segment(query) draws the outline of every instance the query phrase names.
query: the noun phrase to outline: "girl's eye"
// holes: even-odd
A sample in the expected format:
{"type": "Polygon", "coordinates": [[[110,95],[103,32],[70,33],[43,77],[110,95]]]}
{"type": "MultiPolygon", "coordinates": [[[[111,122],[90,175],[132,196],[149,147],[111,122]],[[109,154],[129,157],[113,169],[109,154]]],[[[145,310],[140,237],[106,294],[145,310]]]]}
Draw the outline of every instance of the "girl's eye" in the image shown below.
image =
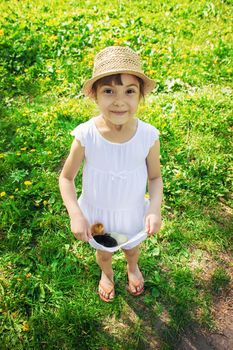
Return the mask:
{"type": "Polygon", "coordinates": [[[135,90],[133,89],[128,89],[127,92],[129,94],[134,94],[135,92],[135,90]]]}
{"type": "Polygon", "coordinates": [[[104,88],[104,93],[107,94],[112,94],[113,92],[113,90],[109,88],[105,89],[104,88]]]}

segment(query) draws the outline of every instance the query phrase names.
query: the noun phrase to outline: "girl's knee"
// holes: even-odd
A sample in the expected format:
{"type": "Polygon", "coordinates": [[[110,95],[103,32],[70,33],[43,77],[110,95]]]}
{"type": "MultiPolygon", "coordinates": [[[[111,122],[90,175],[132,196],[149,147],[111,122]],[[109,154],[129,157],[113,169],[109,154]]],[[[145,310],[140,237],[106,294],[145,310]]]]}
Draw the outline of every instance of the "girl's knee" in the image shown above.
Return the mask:
{"type": "Polygon", "coordinates": [[[102,262],[108,261],[112,259],[112,255],[114,254],[108,252],[97,250],[96,252],[96,256],[97,260],[99,260],[104,261],[102,262]]]}
{"type": "Polygon", "coordinates": [[[125,248],[124,252],[127,258],[128,257],[133,257],[139,254],[139,246],[137,246],[131,249],[127,249],[127,251],[125,248]]]}

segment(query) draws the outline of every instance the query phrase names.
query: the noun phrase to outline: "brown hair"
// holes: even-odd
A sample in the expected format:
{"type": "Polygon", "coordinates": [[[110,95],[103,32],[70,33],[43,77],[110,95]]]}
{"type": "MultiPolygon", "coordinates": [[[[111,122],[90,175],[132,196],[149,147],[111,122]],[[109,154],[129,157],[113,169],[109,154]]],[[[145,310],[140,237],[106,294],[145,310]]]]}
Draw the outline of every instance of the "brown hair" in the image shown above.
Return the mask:
{"type": "MultiPolygon", "coordinates": [[[[100,86],[106,85],[110,85],[113,83],[116,85],[123,85],[121,78],[121,74],[112,74],[114,75],[106,76],[104,77],[99,79],[93,84],[92,88],[92,92],[95,97],[97,92],[97,87],[100,86]]],[[[140,98],[143,97],[144,99],[144,83],[142,79],[136,76],[134,77],[138,80],[139,84],[140,98]]]]}

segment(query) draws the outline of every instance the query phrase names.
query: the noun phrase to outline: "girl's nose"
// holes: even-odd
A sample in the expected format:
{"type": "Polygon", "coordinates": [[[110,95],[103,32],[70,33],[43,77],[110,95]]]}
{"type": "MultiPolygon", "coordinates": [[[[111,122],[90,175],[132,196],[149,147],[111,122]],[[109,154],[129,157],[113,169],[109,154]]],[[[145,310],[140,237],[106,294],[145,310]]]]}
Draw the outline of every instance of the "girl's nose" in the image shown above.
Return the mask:
{"type": "Polygon", "coordinates": [[[116,106],[120,106],[124,104],[124,102],[119,98],[118,98],[114,100],[113,105],[116,106]]]}

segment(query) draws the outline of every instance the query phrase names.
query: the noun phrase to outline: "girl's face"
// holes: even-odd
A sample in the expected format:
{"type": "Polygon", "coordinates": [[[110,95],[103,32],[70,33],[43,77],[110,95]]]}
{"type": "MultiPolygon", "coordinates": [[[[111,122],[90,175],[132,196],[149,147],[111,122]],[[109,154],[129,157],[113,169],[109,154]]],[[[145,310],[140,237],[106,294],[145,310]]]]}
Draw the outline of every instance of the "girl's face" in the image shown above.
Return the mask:
{"type": "Polygon", "coordinates": [[[139,82],[135,76],[128,74],[121,74],[122,85],[115,85],[114,83],[110,85],[97,86],[96,97],[96,101],[105,119],[109,122],[115,125],[123,125],[132,120],[137,110],[140,99],[140,89],[139,82]]]}

